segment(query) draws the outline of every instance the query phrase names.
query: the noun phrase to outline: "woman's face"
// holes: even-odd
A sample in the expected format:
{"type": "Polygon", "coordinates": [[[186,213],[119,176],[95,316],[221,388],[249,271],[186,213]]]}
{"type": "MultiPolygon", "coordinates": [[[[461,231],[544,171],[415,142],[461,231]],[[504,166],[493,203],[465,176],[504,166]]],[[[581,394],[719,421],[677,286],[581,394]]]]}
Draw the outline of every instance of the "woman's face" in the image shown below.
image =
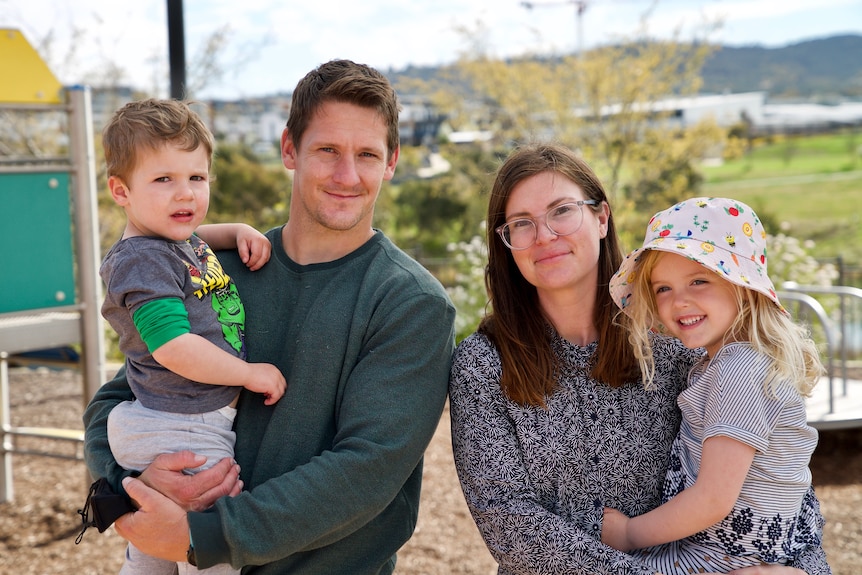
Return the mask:
{"type": "Polygon", "coordinates": [[[530,218],[535,222],[537,230],[536,242],[525,250],[511,250],[514,260],[524,278],[537,288],[540,300],[553,293],[571,290],[590,290],[583,293],[595,293],[598,274],[598,261],[601,239],[607,235],[608,205],[603,203],[597,213],[589,206],[582,206],[583,222],[578,230],[568,236],[558,236],[549,230],[545,222],[545,216],[550,209],[564,203],[588,199],[575,183],[555,172],[543,172],[523,180],[513,188],[506,205],[506,222],[521,218],[530,218]]]}

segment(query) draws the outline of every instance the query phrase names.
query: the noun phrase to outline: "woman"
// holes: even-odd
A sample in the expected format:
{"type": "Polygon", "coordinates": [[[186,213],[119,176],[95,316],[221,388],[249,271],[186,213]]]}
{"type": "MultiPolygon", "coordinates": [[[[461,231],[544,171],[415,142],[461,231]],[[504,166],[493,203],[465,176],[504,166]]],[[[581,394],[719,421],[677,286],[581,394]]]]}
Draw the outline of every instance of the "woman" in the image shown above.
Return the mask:
{"type": "MultiPolygon", "coordinates": [[[[689,350],[673,339],[658,337],[654,340],[656,390],[646,391],[641,383],[638,365],[622,327],[615,322],[616,308],[606,287],[623,259],[604,189],[590,168],[572,152],[560,146],[541,144],[516,149],[499,170],[491,193],[487,220],[489,256],[486,278],[491,310],[474,333],[458,345],[450,377],[450,403],[455,463],[468,506],[501,574],[580,573],[654,573],[647,565],[600,543],[603,507],[614,507],[632,517],[658,506],[670,448],[681,421],[675,400],[700,352],[689,350]]],[[[793,565],[812,575],[830,572],[818,538],[793,565]]],[[[793,573],[800,571],[789,567],[759,567],[747,572],[793,573]]],[[[809,493],[806,511],[820,515],[816,499],[809,493]]]]}

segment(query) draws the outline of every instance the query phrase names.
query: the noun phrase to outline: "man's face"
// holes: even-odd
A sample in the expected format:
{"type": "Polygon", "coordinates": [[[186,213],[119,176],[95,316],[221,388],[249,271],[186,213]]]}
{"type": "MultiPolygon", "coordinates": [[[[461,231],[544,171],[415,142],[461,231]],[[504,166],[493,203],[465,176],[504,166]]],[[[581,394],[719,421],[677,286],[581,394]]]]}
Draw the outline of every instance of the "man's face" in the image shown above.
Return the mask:
{"type": "Polygon", "coordinates": [[[387,127],[375,110],[337,101],[323,104],[311,120],[297,149],[286,132],[282,138],[282,154],[284,165],[289,169],[295,170],[291,211],[291,219],[298,218],[305,230],[352,232],[365,235],[370,231],[373,217],[373,209],[383,181],[393,178],[398,156],[398,149],[388,159],[387,138],[387,127]]]}

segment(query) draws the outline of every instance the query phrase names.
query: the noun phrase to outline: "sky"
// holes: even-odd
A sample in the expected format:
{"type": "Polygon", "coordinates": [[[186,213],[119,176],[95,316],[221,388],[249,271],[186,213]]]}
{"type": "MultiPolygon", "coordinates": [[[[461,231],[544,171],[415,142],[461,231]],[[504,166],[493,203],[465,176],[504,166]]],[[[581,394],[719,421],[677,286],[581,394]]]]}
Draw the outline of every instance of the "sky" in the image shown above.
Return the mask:
{"type": "MultiPolygon", "coordinates": [[[[386,71],[405,67],[449,64],[479,41],[491,55],[503,57],[527,54],[562,54],[635,36],[645,13],[650,37],[670,38],[676,30],[684,39],[704,30],[704,23],[720,19],[723,25],[708,38],[725,45],[759,45],[774,47],[843,33],[862,34],[862,0],[534,0],[530,10],[519,0],[205,0],[183,0],[186,61],[190,64],[203,52],[207,39],[221,31],[227,40],[221,61],[225,74],[211,77],[194,98],[237,99],[292,91],[298,80],[317,65],[334,58],[348,58],[386,71]]],[[[0,0],[0,28],[17,28],[41,54],[62,84],[100,84],[100,80],[122,71],[121,83],[158,96],[169,96],[167,0],[0,0]]]]}

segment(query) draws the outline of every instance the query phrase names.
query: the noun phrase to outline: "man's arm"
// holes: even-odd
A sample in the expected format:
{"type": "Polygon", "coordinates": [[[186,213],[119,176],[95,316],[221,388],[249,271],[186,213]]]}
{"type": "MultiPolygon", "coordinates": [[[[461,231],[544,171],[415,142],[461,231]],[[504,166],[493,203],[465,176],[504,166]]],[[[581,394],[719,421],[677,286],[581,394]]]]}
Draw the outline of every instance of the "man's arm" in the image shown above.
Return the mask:
{"type": "MultiPolygon", "coordinates": [[[[405,508],[418,506],[418,464],[437,426],[444,405],[453,339],[454,308],[442,297],[414,297],[386,314],[380,314],[362,325],[368,336],[358,362],[347,372],[340,364],[326,359],[329,352],[317,344],[319,335],[297,345],[319,359],[294,363],[290,386],[302,386],[309,392],[322,379],[328,382],[322,391],[328,396],[321,406],[309,406],[309,411],[330,411],[329,395],[335,390],[332,373],[349,373],[349,381],[337,388],[342,391],[337,408],[337,431],[331,446],[294,469],[272,477],[231,499],[223,498],[216,503],[213,512],[189,514],[188,518],[200,568],[220,563],[245,564],[269,563],[301,552],[315,553],[319,549],[341,544],[384,512],[398,513],[398,522],[386,528],[390,541],[382,542],[368,553],[394,553],[402,537],[406,540],[413,527],[405,508]]],[[[258,450],[255,474],[264,473],[268,453],[275,455],[284,447],[272,443],[258,450]]],[[[295,415],[289,404],[278,403],[273,419],[295,415]]],[[[251,421],[258,412],[245,409],[238,419],[238,426],[251,421]]],[[[310,425],[323,421],[313,416],[310,425]]],[[[370,532],[380,533],[380,524],[370,532]]]]}
{"type": "MultiPolygon", "coordinates": [[[[192,476],[183,473],[184,469],[199,467],[205,459],[187,451],[161,455],[140,475],[140,479],[150,486],[165,494],[184,509],[201,510],[210,507],[217,498],[226,495],[236,495],[242,489],[242,483],[238,480],[239,468],[234,462],[226,459],[211,468],[192,476]]],[[[106,477],[115,493],[126,493],[121,482],[125,477],[135,475],[117,464],[108,444],[107,431],[107,421],[109,413],[120,402],[133,400],[134,396],[128,385],[123,366],[114,378],[99,389],[85,410],[83,418],[85,429],[84,458],[90,473],[94,478],[106,477]]]]}
{"type": "Polygon", "coordinates": [[[108,442],[107,429],[107,421],[111,410],[119,403],[133,400],[134,396],[128,385],[125,374],[125,366],[123,366],[112,380],[101,386],[89,403],[83,414],[83,421],[85,430],[84,453],[84,460],[92,477],[97,478],[103,477],[108,480],[113,490],[117,493],[123,493],[121,482],[124,477],[128,476],[132,473],[120,467],[113,456],[108,442]]]}

